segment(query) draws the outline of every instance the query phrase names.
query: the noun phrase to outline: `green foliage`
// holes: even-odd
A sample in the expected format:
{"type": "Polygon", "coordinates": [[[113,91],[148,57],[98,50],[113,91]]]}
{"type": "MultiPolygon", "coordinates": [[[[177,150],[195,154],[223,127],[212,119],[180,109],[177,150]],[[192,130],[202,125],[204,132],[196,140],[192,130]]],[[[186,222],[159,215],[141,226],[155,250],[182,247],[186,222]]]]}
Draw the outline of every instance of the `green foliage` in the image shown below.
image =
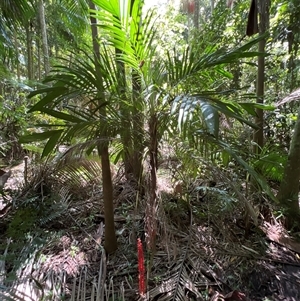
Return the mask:
{"type": "Polygon", "coordinates": [[[0,18],[0,28],[3,23],[4,19],[7,23],[7,25],[14,26],[24,22],[28,17],[28,19],[33,15],[34,11],[34,8],[33,1],[20,0],[8,1],[1,1],[0,6],[0,12],[2,16],[2,18],[0,18]]]}
{"type": "Polygon", "coordinates": [[[221,211],[226,212],[230,212],[233,208],[238,202],[238,198],[233,196],[233,193],[225,190],[214,187],[202,186],[196,186],[194,189],[197,191],[203,191],[206,195],[208,192],[211,205],[210,208],[216,212],[216,213],[221,211]]]}
{"type": "MultiPolygon", "coordinates": [[[[46,82],[55,82],[52,86],[35,91],[28,97],[33,97],[39,94],[44,95],[30,110],[30,112],[39,111],[60,121],[56,124],[57,129],[44,132],[45,133],[35,133],[22,137],[21,142],[35,141],[48,139],[43,152],[43,156],[50,154],[58,143],[67,142],[71,141],[74,137],[92,140],[104,131],[114,132],[115,123],[104,121],[99,112],[100,108],[109,104],[107,103],[99,103],[98,93],[97,91],[99,79],[95,71],[94,63],[92,58],[82,60],[80,58],[73,63],[73,67],[57,66],[52,73],[46,80],[46,82]],[[85,104],[79,101],[85,100],[85,96],[89,102],[85,104]],[[59,108],[63,105],[65,109],[63,113],[59,108]],[[77,98],[79,102],[73,102],[77,98]]],[[[108,76],[104,87],[109,88],[115,83],[110,81],[109,73],[109,69],[103,69],[108,76]]],[[[113,109],[108,112],[112,118],[116,117],[116,113],[113,109]]],[[[102,58],[104,62],[108,62],[103,54],[102,58]]],[[[103,63],[104,67],[109,68],[111,66],[103,63]]],[[[46,124],[45,129],[49,128],[46,124]]]]}
{"type": "Polygon", "coordinates": [[[286,106],[285,108],[277,109],[273,112],[266,114],[265,119],[265,131],[267,139],[267,144],[270,144],[270,140],[275,144],[280,152],[287,152],[289,148],[293,129],[296,123],[297,117],[297,113],[293,113],[293,108],[290,106],[286,106]]]}
{"type": "Polygon", "coordinates": [[[63,50],[59,55],[63,55],[66,49],[70,50],[74,50],[74,48],[81,47],[85,42],[90,40],[90,36],[86,34],[89,29],[88,8],[88,2],[83,0],[68,2],[70,1],[61,0],[59,1],[52,1],[46,4],[46,14],[48,29],[49,41],[50,45],[63,50]]]}
{"type": "Polygon", "coordinates": [[[22,202],[22,205],[18,207],[10,223],[8,228],[7,233],[11,238],[16,239],[20,239],[28,234],[33,232],[38,229],[48,224],[56,219],[62,215],[67,209],[66,204],[66,199],[62,199],[61,196],[56,196],[53,192],[52,195],[43,198],[39,195],[29,198],[22,202]]]}
{"type": "Polygon", "coordinates": [[[25,133],[26,129],[29,125],[30,121],[30,117],[27,113],[28,109],[28,102],[26,98],[26,92],[31,89],[23,84],[13,81],[1,81],[0,85],[2,88],[2,95],[0,95],[0,109],[1,113],[0,118],[0,126],[1,130],[0,135],[0,152],[2,156],[10,160],[20,159],[20,156],[22,156],[22,149],[18,142],[19,137],[25,133]]]}
{"type": "Polygon", "coordinates": [[[255,169],[259,172],[267,179],[272,181],[281,182],[283,177],[284,172],[284,168],[286,164],[287,160],[287,154],[281,153],[283,152],[279,149],[274,148],[274,149],[265,147],[265,148],[260,155],[258,159],[254,161],[253,165],[255,169]]]}

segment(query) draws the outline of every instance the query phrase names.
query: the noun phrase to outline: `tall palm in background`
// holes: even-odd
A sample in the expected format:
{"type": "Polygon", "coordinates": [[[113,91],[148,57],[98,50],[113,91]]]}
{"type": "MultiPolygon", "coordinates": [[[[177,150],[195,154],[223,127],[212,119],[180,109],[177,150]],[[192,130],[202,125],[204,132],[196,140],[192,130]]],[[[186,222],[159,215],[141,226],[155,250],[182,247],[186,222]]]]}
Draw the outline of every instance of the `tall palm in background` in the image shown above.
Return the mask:
{"type": "Polygon", "coordinates": [[[21,75],[30,81],[41,80],[49,71],[51,60],[55,56],[61,55],[61,49],[76,49],[78,45],[83,43],[86,37],[89,23],[88,20],[87,2],[82,0],[74,1],[39,1],[35,0],[25,1],[24,0],[12,1],[5,0],[0,2],[0,42],[0,55],[6,59],[1,59],[2,69],[15,70],[12,75],[17,77],[20,82],[21,75]],[[26,47],[26,53],[21,51],[25,43],[26,47]],[[26,63],[26,68],[22,64],[26,63]]]}
{"type": "MultiPolygon", "coordinates": [[[[34,13],[34,9],[31,1],[21,0],[13,1],[5,0],[0,2],[0,48],[1,66],[0,66],[3,71],[7,70],[7,66],[13,62],[10,61],[17,57],[18,59],[18,47],[16,39],[16,34],[20,27],[24,27],[29,22],[27,22],[34,13]],[[16,51],[16,55],[13,54],[15,53],[9,50],[13,49],[16,51]]],[[[19,78],[19,64],[17,60],[17,73],[19,78]]]]}
{"type": "Polygon", "coordinates": [[[0,23],[3,27],[5,20],[7,22],[9,26],[18,26],[19,21],[21,23],[24,18],[24,16],[28,16],[32,13],[33,9],[32,1],[24,0],[2,0],[0,4],[0,10],[2,18],[1,17],[0,23]]]}

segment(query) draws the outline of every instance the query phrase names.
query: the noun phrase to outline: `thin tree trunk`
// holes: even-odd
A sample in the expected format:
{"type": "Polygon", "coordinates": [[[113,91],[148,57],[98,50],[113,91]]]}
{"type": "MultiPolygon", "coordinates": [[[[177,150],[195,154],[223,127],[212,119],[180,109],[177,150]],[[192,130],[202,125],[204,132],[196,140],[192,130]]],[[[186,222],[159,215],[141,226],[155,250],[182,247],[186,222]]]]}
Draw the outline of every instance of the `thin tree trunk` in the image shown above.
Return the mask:
{"type": "Polygon", "coordinates": [[[212,0],[210,1],[211,9],[211,15],[213,15],[214,7],[215,3],[214,5],[214,0],[212,0]]]}
{"type": "MultiPolygon", "coordinates": [[[[254,133],[253,141],[255,142],[254,147],[254,153],[260,153],[264,145],[264,135],[263,131],[264,121],[264,115],[262,109],[256,109],[256,113],[257,115],[255,119],[255,124],[259,127],[254,133]]],[[[257,104],[264,104],[264,96],[265,74],[265,60],[264,56],[259,56],[258,59],[257,84],[257,91],[256,89],[257,97],[257,104]]],[[[259,29],[259,33],[264,34],[268,30],[269,26],[269,14],[270,0],[258,0],[260,20],[259,29]]],[[[264,53],[265,51],[266,39],[264,39],[259,42],[258,49],[259,52],[264,53]]]]}
{"type": "Polygon", "coordinates": [[[151,116],[148,124],[150,137],[149,147],[150,165],[151,170],[150,172],[149,195],[149,199],[147,203],[146,214],[146,218],[145,226],[147,235],[146,242],[148,250],[151,251],[152,256],[155,254],[156,250],[157,221],[157,214],[156,210],[157,206],[157,173],[158,165],[157,167],[158,149],[158,123],[157,116],[155,114],[151,116]]]}
{"type": "Polygon", "coordinates": [[[132,94],[133,102],[133,111],[132,118],[133,146],[132,163],[131,161],[133,171],[133,175],[136,180],[139,180],[142,175],[143,170],[142,161],[144,149],[144,119],[143,112],[141,108],[142,107],[140,95],[141,95],[140,76],[133,70],[132,77],[132,82],[133,96],[132,94]]]}
{"type": "Polygon", "coordinates": [[[41,67],[41,47],[40,38],[38,34],[36,41],[37,55],[37,76],[39,81],[41,80],[41,76],[42,72],[41,67]]]}
{"type": "Polygon", "coordinates": [[[28,80],[32,80],[34,79],[33,68],[33,56],[32,37],[32,33],[30,20],[26,26],[26,37],[27,55],[27,74],[28,80]]]}
{"type": "MultiPolygon", "coordinates": [[[[130,110],[128,110],[128,105],[124,103],[121,103],[119,108],[121,116],[121,121],[123,130],[121,134],[121,138],[123,146],[124,151],[123,160],[125,168],[125,178],[130,179],[134,173],[133,148],[132,121],[131,123],[132,118],[130,110]]],[[[116,48],[115,50],[117,61],[116,63],[118,72],[118,83],[119,83],[118,87],[120,96],[124,101],[126,98],[126,77],[125,66],[123,62],[118,61],[118,56],[122,52],[116,48]]]]}
{"type": "Polygon", "coordinates": [[[43,54],[44,66],[45,75],[47,75],[49,73],[50,69],[49,54],[48,43],[47,32],[45,16],[44,5],[43,0],[39,0],[39,15],[40,27],[42,39],[43,54]]]}
{"type": "Polygon", "coordinates": [[[295,7],[297,6],[296,3],[292,4],[291,2],[290,10],[289,15],[290,13],[289,24],[287,30],[288,52],[289,56],[288,65],[288,76],[287,80],[289,87],[290,94],[297,86],[297,75],[298,73],[296,69],[297,65],[298,52],[299,44],[298,46],[299,37],[298,39],[299,29],[299,22],[296,22],[298,21],[300,12],[295,7]]]}
{"type": "MultiPolygon", "coordinates": [[[[144,127],[143,104],[140,102],[142,101],[140,96],[142,91],[141,92],[141,88],[140,81],[141,79],[138,73],[132,70],[132,100],[133,104],[132,121],[132,137],[133,151],[131,157],[131,165],[134,178],[139,182],[142,175],[143,170],[142,161],[144,149],[144,127]]],[[[131,15],[135,0],[131,0],[131,15]]],[[[141,25],[142,20],[140,20],[141,25]]]]}
{"type": "Polygon", "coordinates": [[[20,70],[19,53],[19,48],[17,34],[15,30],[14,31],[14,43],[16,55],[16,64],[17,76],[19,82],[20,80],[20,70]]]}
{"type": "Polygon", "coordinates": [[[200,0],[195,0],[195,4],[194,19],[194,27],[197,29],[199,29],[199,20],[200,4],[200,0]]]}
{"type": "MultiPolygon", "coordinates": [[[[110,165],[108,145],[108,140],[101,143],[101,146],[98,147],[98,151],[101,158],[102,170],[103,192],[104,207],[105,225],[105,244],[104,246],[107,253],[113,253],[117,248],[117,242],[115,230],[114,219],[113,196],[113,190],[111,174],[110,165]]],[[[100,87],[98,91],[99,97],[99,107],[101,111],[99,115],[105,120],[106,114],[106,107],[101,105],[105,102],[104,86],[103,83],[103,78],[101,70],[100,61],[100,50],[98,40],[98,34],[97,23],[96,19],[91,14],[90,18],[91,22],[91,26],[93,45],[96,72],[98,76],[100,82],[98,83],[100,87]]],[[[89,5],[89,9],[95,10],[95,5],[90,0],[89,5]]],[[[105,139],[107,139],[105,132],[101,135],[105,139]]]]}
{"type": "Polygon", "coordinates": [[[298,195],[299,191],[300,171],[300,107],[298,113],[298,118],[296,123],[295,128],[290,147],[288,158],[283,177],[277,197],[282,205],[286,210],[287,224],[288,228],[291,228],[294,224],[294,222],[299,220],[299,206],[298,195]]]}
{"type": "MultiPolygon", "coordinates": [[[[262,148],[263,148],[264,142],[264,135],[263,131],[264,119],[263,109],[256,109],[256,113],[257,115],[255,118],[255,123],[258,127],[258,128],[254,133],[254,142],[256,143],[254,146],[254,153],[260,153],[262,148]]],[[[265,73],[265,60],[263,56],[260,56],[258,59],[257,83],[257,103],[259,104],[263,104],[264,102],[264,95],[265,73]]],[[[259,42],[258,49],[259,52],[264,52],[265,50],[265,46],[266,42],[265,39],[264,39],[259,42]]]]}
{"type": "Polygon", "coordinates": [[[104,244],[105,249],[108,254],[115,252],[117,249],[117,240],[115,230],[114,219],[113,196],[113,190],[109,156],[108,143],[106,143],[100,148],[101,154],[102,177],[103,187],[104,210],[105,220],[105,246],[104,244]]]}

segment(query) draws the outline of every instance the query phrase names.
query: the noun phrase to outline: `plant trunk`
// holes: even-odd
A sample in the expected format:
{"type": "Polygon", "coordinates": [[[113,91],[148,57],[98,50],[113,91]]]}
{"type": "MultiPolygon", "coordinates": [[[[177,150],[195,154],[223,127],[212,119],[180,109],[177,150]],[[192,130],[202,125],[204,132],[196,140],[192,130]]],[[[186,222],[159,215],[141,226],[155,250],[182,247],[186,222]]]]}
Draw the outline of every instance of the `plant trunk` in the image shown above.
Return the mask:
{"type": "Polygon", "coordinates": [[[49,55],[48,44],[47,33],[45,17],[44,5],[43,0],[39,0],[39,17],[40,27],[42,38],[43,55],[44,63],[44,67],[45,75],[47,75],[48,74],[50,70],[49,55]]]}
{"type": "MultiPolygon", "coordinates": [[[[255,130],[253,139],[255,143],[254,146],[254,153],[256,154],[260,153],[262,149],[264,144],[263,129],[264,121],[264,117],[263,110],[261,109],[256,109],[256,113],[257,115],[255,118],[255,123],[258,127],[259,128],[255,130]]],[[[259,104],[263,104],[264,102],[264,88],[265,80],[264,76],[265,72],[265,61],[264,57],[260,56],[258,59],[257,83],[257,101],[255,101],[259,104]]],[[[259,42],[258,49],[259,52],[264,52],[265,50],[265,46],[266,42],[265,39],[264,39],[259,42]]]]}
{"type": "Polygon", "coordinates": [[[198,31],[199,29],[199,20],[200,4],[200,0],[195,0],[195,4],[194,19],[194,26],[198,31]]]}
{"type": "MultiPolygon", "coordinates": [[[[254,133],[253,139],[255,143],[254,146],[254,153],[260,153],[264,145],[264,135],[263,131],[264,121],[264,115],[262,109],[256,109],[256,113],[257,115],[255,119],[255,124],[259,127],[254,133]]],[[[257,91],[256,89],[257,97],[257,104],[264,104],[264,96],[265,74],[265,60],[264,56],[259,56],[258,59],[257,84],[257,91]]],[[[269,27],[269,14],[270,0],[258,0],[258,9],[260,17],[259,32],[261,34],[265,34],[269,27]]],[[[264,39],[259,42],[258,49],[259,52],[264,53],[265,51],[266,39],[264,39]]]]}
{"type": "MultiPolygon", "coordinates": [[[[132,121],[132,135],[133,139],[132,142],[133,148],[130,160],[131,160],[131,164],[132,172],[134,179],[138,182],[140,182],[142,175],[143,171],[143,167],[142,163],[144,148],[144,124],[143,107],[142,100],[140,96],[142,92],[141,90],[141,86],[140,82],[141,78],[137,72],[133,70],[132,73],[132,100],[133,104],[132,121]]],[[[131,0],[131,11],[132,11],[135,0],[131,0]]],[[[142,20],[140,20],[141,25],[142,20]]]]}
{"type": "Polygon", "coordinates": [[[294,132],[290,146],[288,158],[283,177],[277,197],[279,201],[286,210],[287,225],[289,229],[293,226],[295,222],[299,220],[299,206],[298,195],[299,191],[300,169],[300,107],[298,113],[298,118],[295,127],[294,132]]]}
{"type": "Polygon", "coordinates": [[[133,138],[133,152],[131,160],[133,175],[136,180],[139,181],[143,171],[142,162],[143,155],[144,149],[144,123],[143,108],[142,110],[143,105],[140,98],[141,92],[141,88],[139,80],[140,80],[139,76],[134,70],[132,74],[133,104],[132,126],[133,138]]]}
{"type": "MultiPolygon", "coordinates": [[[[128,105],[122,102],[121,102],[119,107],[121,118],[122,128],[123,130],[121,134],[121,139],[123,146],[124,151],[123,156],[123,160],[125,168],[125,176],[128,181],[134,173],[133,164],[134,161],[132,157],[133,152],[132,129],[132,119],[130,110],[128,110],[128,105]]],[[[123,62],[118,61],[118,55],[122,53],[119,49],[115,49],[117,61],[116,63],[118,72],[118,83],[119,83],[118,87],[120,96],[124,101],[126,98],[126,79],[125,66],[123,62]]]]}
{"type": "Polygon", "coordinates": [[[33,68],[33,55],[32,38],[32,34],[31,23],[30,19],[27,25],[26,23],[26,37],[27,55],[27,74],[28,80],[32,80],[34,79],[33,68]]]}
{"type": "Polygon", "coordinates": [[[101,160],[102,170],[103,192],[104,205],[105,227],[105,249],[108,254],[113,253],[117,248],[117,241],[115,231],[114,219],[113,196],[113,189],[111,173],[110,164],[109,152],[107,143],[101,148],[101,160]]]}
{"type": "Polygon", "coordinates": [[[39,81],[41,80],[41,76],[42,72],[41,67],[41,50],[40,39],[38,35],[36,42],[37,48],[36,46],[37,50],[37,77],[39,81]]]}
{"type": "MultiPolygon", "coordinates": [[[[102,171],[103,189],[104,212],[105,222],[105,249],[108,254],[113,253],[117,248],[117,242],[115,230],[114,219],[113,196],[113,190],[111,174],[107,135],[104,132],[101,137],[105,139],[98,148],[99,155],[101,156],[102,171]]],[[[96,72],[100,81],[98,90],[99,98],[99,107],[101,111],[99,115],[105,120],[106,115],[106,107],[102,105],[105,101],[103,78],[101,70],[100,61],[100,50],[98,41],[98,37],[97,20],[92,15],[90,16],[91,24],[92,38],[96,72]]],[[[95,5],[90,0],[89,7],[91,10],[95,10],[95,5]]]]}
{"type": "Polygon", "coordinates": [[[149,199],[147,203],[146,212],[145,224],[146,236],[146,242],[148,250],[151,252],[152,258],[156,250],[156,248],[157,220],[156,222],[157,214],[156,210],[157,206],[157,173],[158,143],[158,122],[157,117],[154,113],[150,118],[148,125],[149,129],[150,142],[149,145],[150,167],[151,171],[150,172],[149,195],[149,199]]]}
{"type": "Polygon", "coordinates": [[[215,3],[214,2],[216,1],[212,0],[210,1],[211,11],[211,17],[213,14],[215,3]]]}
{"type": "Polygon", "coordinates": [[[300,8],[299,1],[295,0],[290,2],[289,9],[289,25],[287,29],[288,52],[289,56],[288,63],[288,70],[287,83],[289,86],[290,93],[299,86],[297,78],[298,72],[298,59],[299,37],[299,26],[300,8]]]}
{"type": "MultiPolygon", "coordinates": [[[[289,58],[288,61],[288,78],[289,90],[290,94],[293,90],[295,85],[294,82],[294,75],[293,77],[294,69],[294,55],[293,51],[294,39],[294,34],[292,30],[289,30],[288,35],[287,33],[288,49],[289,58]]],[[[292,18],[293,17],[289,18],[292,19],[292,18]]],[[[291,19],[290,22],[292,22],[291,19]]]]}
{"type": "Polygon", "coordinates": [[[19,82],[21,77],[20,73],[20,69],[19,54],[19,46],[17,34],[16,30],[14,30],[14,42],[16,57],[16,64],[17,78],[19,82]]]}

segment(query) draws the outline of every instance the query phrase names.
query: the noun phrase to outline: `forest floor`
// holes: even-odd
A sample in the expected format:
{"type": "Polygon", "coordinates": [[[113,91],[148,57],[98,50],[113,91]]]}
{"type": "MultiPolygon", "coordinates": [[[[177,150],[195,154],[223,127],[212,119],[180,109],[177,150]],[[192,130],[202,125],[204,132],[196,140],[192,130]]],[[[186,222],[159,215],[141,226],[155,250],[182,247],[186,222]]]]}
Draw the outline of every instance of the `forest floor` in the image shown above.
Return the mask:
{"type": "Polygon", "coordinates": [[[252,222],[245,217],[245,205],[237,200],[226,201],[230,179],[220,175],[221,171],[215,172],[213,188],[207,179],[198,179],[186,186],[183,182],[173,184],[171,171],[166,166],[158,173],[158,199],[155,210],[156,218],[150,221],[156,233],[155,251],[152,256],[145,252],[147,279],[147,288],[145,297],[139,296],[139,283],[137,253],[137,238],[141,238],[145,251],[147,238],[145,231],[146,225],[147,189],[144,197],[137,202],[137,190],[133,182],[124,181],[123,175],[116,174],[114,179],[115,221],[118,238],[118,249],[113,255],[106,255],[102,248],[105,228],[104,221],[101,186],[97,180],[90,182],[85,179],[78,181],[68,179],[69,186],[64,182],[61,188],[54,188],[58,198],[49,198],[47,194],[49,183],[62,182],[64,174],[53,176],[50,169],[37,170],[29,184],[22,187],[23,164],[13,168],[13,174],[7,183],[7,194],[11,194],[12,206],[7,210],[1,211],[0,222],[0,238],[1,254],[7,254],[0,262],[0,296],[14,296],[18,300],[70,300],[74,301],[93,300],[234,300],[252,301],[257,300],[300,300],[300,245],[295,238],[291,238],[276,218],[272,215],[273,209],[265,198],[263,206],[259,203],[253,205],[258,211],[258,223],[255,227],[252,222]],[[18,279],[3,278],[3,274],[8,275],[12,270],[16,272],[18,279]],[[25,222],[29,215],[35,216],[34,223],[25,222]],[[51,215],[47,210],[41,203],[51,207],[51,215]],[[25,236],[22,227],[30,233],[25,236]],[[14,237],[18,231],[24,235],[14,237]],[[223,190],[224,196],[217,197],[223,190]]]}

